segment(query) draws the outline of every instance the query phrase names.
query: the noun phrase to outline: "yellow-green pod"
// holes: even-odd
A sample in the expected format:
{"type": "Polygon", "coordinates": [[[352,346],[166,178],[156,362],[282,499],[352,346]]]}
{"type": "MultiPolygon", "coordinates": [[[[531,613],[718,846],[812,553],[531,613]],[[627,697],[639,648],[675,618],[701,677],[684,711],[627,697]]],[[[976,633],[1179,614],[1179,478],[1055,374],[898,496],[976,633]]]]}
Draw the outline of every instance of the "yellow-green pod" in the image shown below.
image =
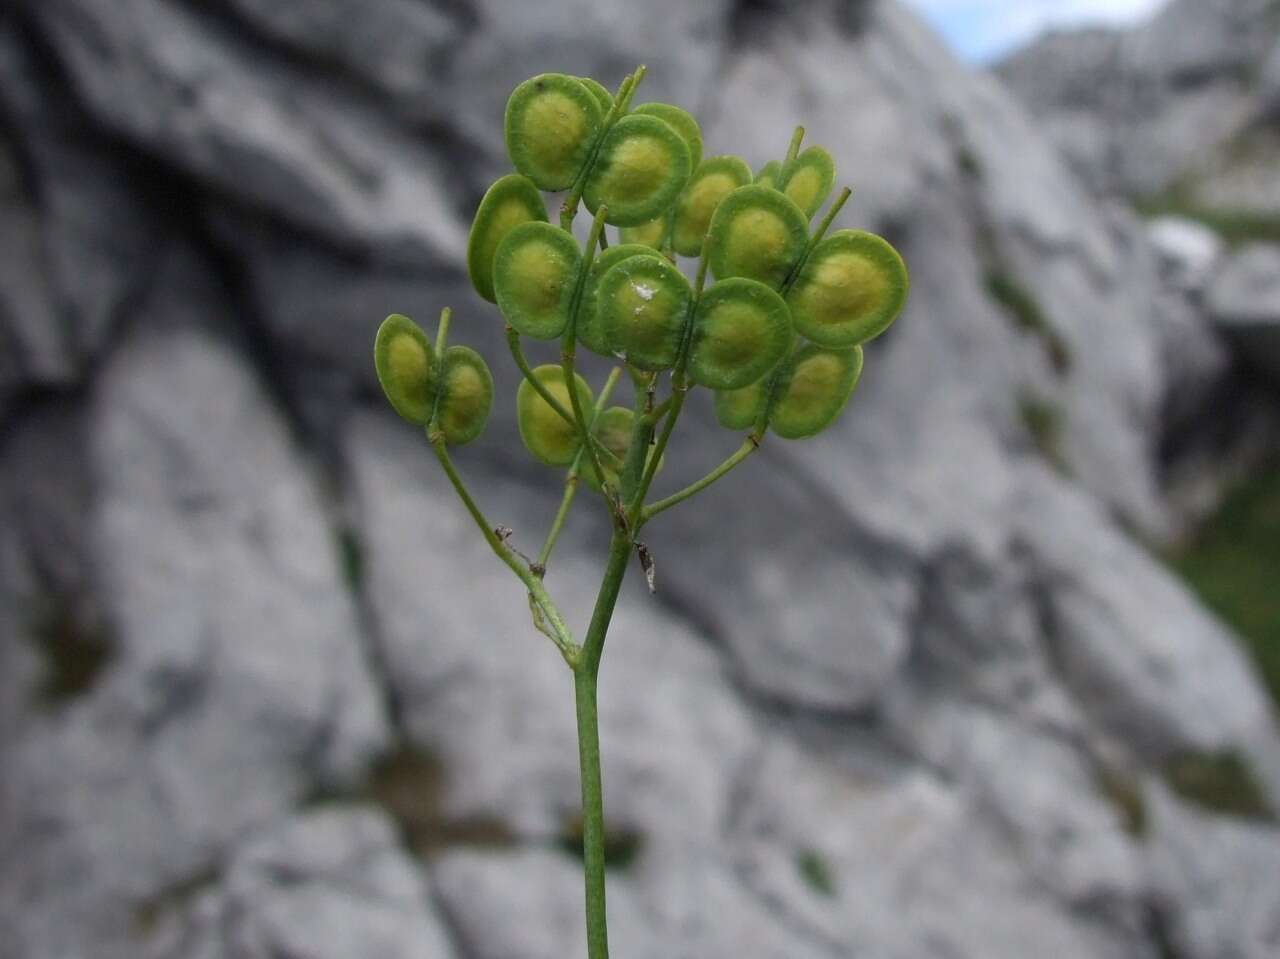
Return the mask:
{"type": "Polygon", "coordinates": [[[577,77],[578,81],[583,84],[596,99],[604,117],[611,110],[614,104],[613,96],[605,86],[593,78],[589,77],[577,77]]]}
{"type": "Polygon", "coordinates": [[[699,126],[695,118],[685,110],[675,105],[658,102],[650,102],[635,107],[632,113],[654,116],[670,125],[685,143],[688,149],[690,161],[690,169],[696,169],[702,158],[703,144],[699,126]]]}
{"type": "Polygon", "coordinates": [[[830,193],[834,183],[835,166],[831,155],[821,147],[813,146],[805,150],[782,169],[776,181],[776,187],[787,196],[810,218],[815,214],[830,193]]]}
{"type": "Polygon", "coordinates": [[[439,401],[436,412],[436,423],[449,445],[462,445],[478,437],[486,424],[493,398],[493,382],[489,369],[480,355],[468,347],[457,345],[446,348],[441,364],[439,401]]]}
{"type": "MultiPolygon", "coordinates": [[[[522,380],[517,392],[517,424],[522,441],[535,458],[550,466],[568,466],[572,461],[580,445],[578,432],[575,424],[566,421],[539,393],[527,380],[522,380]]],[[[566,412],[572,412],[572,404],[561,366],[547,363],[532,370],[534,376],[561,405],[566,412]]],[[[575,383],[580,402],[585,412],[592,405],[592,391],[584,379],[575,373],[575,383]]]]}
{"type": "Polygon", "coordinates": [[[692,257],[700,255],[703,242],[715,210],[723,199],[735,189],[753,182],[751,170],[744,160],[735,156],[720,156],[706,159],[697,167],[677,200],[672,238],[673,249],[679,254],[692,257]]]}
{"type": "Polygon", "coordinates": [[[650,254],[629,257],[613,266],[601,277],[597,290],[597,313],[609,350],[637,368],[654,371],[672,368],[678,355],[692,300],[692,290],[686,278],[666,259],[650,254]]]}
{"type": "Polygon", "coordinates": [[[722,200],[712,218],[707,236],[709,268],[717,279],[741,276],[757,280],[776,289],[784,282],[802,255],[807,239],[807,218],[794,202],[776,190],[760,185],[746,185],[735,190],[722,200]]]}
{"type": "Polygon", "coordinates": [[[840,230],[827,237],[814,247],[786,297],[796,329],[813,342],[830,347],[847,347],[862,343],[883,332],[897,317],[906,299],[909,283],[906,267],[896,250],[884,239],[874,234],[853,230],[840,230]]]}
{"type": "Polygon", "coordinates": [[[596,257],[584,285],[577,323],[576,332],[579,341],[590,351],[599,355],[609,357],[613,355],[600,320],[597,302],[597,290],[601,277],[613,266],[632,256],[643,255],[653,255],[653,249],[633,242],[607,248],[596,257]]]}
{"type": "Polygon", "coordinates": [[[486,192],[477,210],[469,235],[467,251],[467,270],[474,287],[481,297],[491,302],[496,302],[493,280],[493,263],[498,246],[510,231],[520,224],[531,221],[548,221],[545,205],[539,190],[530,179],[519,174],[510,174],[500,178],[486,192]]]}
{"type": "Polygon", "coordinates": [[[504,121],[504,133],[507,151],[517,171],[528,177],[542,190],[555,191],[567,189],[572,185],[588,159],[604,119],[600,102],[582,82],[568,75],[549,73],[533,77],[517,86],[507,103],[504,121]]]}
{"type": "Polygon", "coordinates": [[[769,420],[770,429],[785,439],[798,439],[815,435],[831,424],[845,406],[859,379],[863,363],[862,348],[834,349],[808,343],[788,359],[774,394],[769,420]]]}
{"type": "MultiPolygon", "coordinates": [[[[619,468],[617,464],[625,461],[630,444],[634,419],[633,411],[623,407],[616,406],[603,410],[592,425],[592,433],[605,449],[617,457],[616,462],[601,456],[601,466],[607,481],[617,488],[619,468]]],[[[602,485],[590,457],[585,457],[580,474],[590,488],[599,491],[602,485]]]]}
{"type": "Polygon", "coordinates": [[[757,281],[739,277],[717,282],[703,293],[696,309],[687,371],[692,382],[718,390],[735,390],[756,382],[776,366],[790,344],[792,337],[788,309],[784,300],[777,292],[757,281]]]}
{"type": "Polygon", "coordinates": [[[770,379],[763,378],[740,389],[716,391],[714,401],[714,411],[717,421],[725,428],[735,430],[750,429],[764,411],[768,399],[770,379]]]}
{"type": "Polygon", "coordinates": [[[606,132],[585,184],[583,199],[592,214],[602,205],[608,205],[607,223],[619,226],[632,226],[651,221],[672,205],[690,175],[689,151],[683,140],[670,125],[654,116],[633,114],[622,118],[606,132]]]}
{"type": "Polygon", "coordinates": [[[544,222],[529,222],[511,229],[499,246],[494,261],[494,282],[497,304],[507,322],[522,334],[537,339],[553,339],[561,334],[569,320],[571,303],[582,257],[576,242],[568,232],[544,222]]]}
{"type": "Polygon", "coordinates": [[[409,318],[400,314],[392,314],[383,321],[376,334],[374,355],[376,372],[383,391],[394,410],[404,419],[418,425],[425,425],[430,418],[436,397],[436,373],[434,351],[425,333],[409,318]]]}
{"type": "Polygon", "coordinates": [[[655,219],[635,226],[620,228],[619,235],[623,244],[642,244],[652,250],[661,250],[669,222],[668,214],[664,213],[655,219]]]}
{"type": "Polygon", "coordinates": [[[754,182],[761,185],[776,189],[781,167],[780,161],[774,160],[766,162],[756,174],[754,182]]]}
{"type": "MultiPolygon", "coordinates": [[[[601,466],[607,481],[616,488],[619,484],[620,463],[625,463],[633,434],[634,414],[631,409],[615,406],[602,411],[593,423],[592,432],[601,445],[617,457],[616,461],[601,456],[601,466]]],[[[601,483],[590,458],[584,457],[580,475],[588,486],[598,492],[601,488],[601,483]]],[[[658,466],[660,471],[662,463],[661,459],[658,466]]]]}

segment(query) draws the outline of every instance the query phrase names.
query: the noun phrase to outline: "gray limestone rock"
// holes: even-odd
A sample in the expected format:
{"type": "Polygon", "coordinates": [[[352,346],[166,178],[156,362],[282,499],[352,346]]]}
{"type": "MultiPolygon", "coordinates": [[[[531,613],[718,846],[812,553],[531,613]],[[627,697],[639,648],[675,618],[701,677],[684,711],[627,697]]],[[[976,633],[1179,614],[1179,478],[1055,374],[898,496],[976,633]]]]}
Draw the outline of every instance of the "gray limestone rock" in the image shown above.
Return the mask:
{"type": "Polygon", "coordinates": [[[281,956],[335,959],[364,955],[401,959],[448,959],[456,953],[432,903],[432,892],[415,864],[400,847],[393,823],[373,810],[332,808],[314,811],[263,828],[237,845],[217,874],[196,885],[170,891],[150,903],[146,912],[145,959],[207,959],[270,959],[281,956]]]}
{"type": "MultiPolygon", "coordinates": [[[[235,355],[210,335],[189,328],[138,335],[117,353],[96,390],[89,430],[95,505],[89,516],[94,583],[104,599],[114,654],[97,683],[59,709],[33,722],[4,754],[5,780],[13,802],[3,818],[2,909],[18,955],[78,955],[94,943],[94,955],[133,955],[136,911],[166,888],[204,873],[242,832],[275,816],[318,787],[356,778],[387,739],[383,705],[369,673],[350,596],[341,584],[337,551],[318,491],[261,386],[235,355]]],[[[153,308],[180,315],[173,299],[158,298],[153,308]]]]}
{"type": "Polygon", "coordinates": [[[1211,959],[1228,956],[1244,959],[1267,959],[1280,947],[1280,889],[1274,880],[1280,869],[1280,829],[1268,824],[1203,815],[1180,803],[1161,787],[1155,785],[1147,791],[1151,839],[1145,858],[1153,890],[1154,912],[1173,953],[1191,959],[1211,959]]]}
{"type": "Polygon", "coordinates": [[[1252,244],[1231,255],[1214,275],[1206,291],[1206,308],[1217,328],[1231,341],[1242,358],[1268,375],[1272,382],[1280,383],[1280,245],[1252,244]]]}

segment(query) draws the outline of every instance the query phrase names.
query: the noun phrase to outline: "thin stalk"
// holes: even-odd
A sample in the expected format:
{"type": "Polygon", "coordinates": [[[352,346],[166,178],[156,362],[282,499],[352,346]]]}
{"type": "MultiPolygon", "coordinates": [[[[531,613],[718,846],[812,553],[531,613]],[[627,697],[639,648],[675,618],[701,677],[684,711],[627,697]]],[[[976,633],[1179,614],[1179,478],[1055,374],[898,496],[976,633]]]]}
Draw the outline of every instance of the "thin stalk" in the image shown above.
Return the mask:
{"type": "Polygon", "coordinates": [[[615,528],[600,589],[587,633],[575,668],[575,700],[579,749],[582,807],[586,928],[589,959],[608,959],[604,857],[604,817],[597,707],[597,680],[601,654],[632,548],[632,537],[624,530],[615,528]]]}
{"type": "Polygon", "coordinates": [[[625,113],[636,88],[643,78],[646,69],[642,64],[637,70],[623,80],[614,99],[614,104],[604,119],[599,134],[588,155],[587,160],[562,204],[560,212],[560,227],[566,231],[571,231],[586,182],[598,154],[600,146],[612,125],[625,113]]]}
{"type": "Polygon", "coordinates": [[[437,430],[434,419],[428,431],[428,439],[453,487],[493,552],[510,568],[526,587],[541,609],[554,636],[553,640],[570,666],[574,667],[579,658],[580,651],[554,602],[540,580],[496,532],[496,528],[489,523],[470,494],[453,464],[443,435],[437,430]]]}
{"type": "MultiPolygon", "coordinates": [[[[546,539],[535,563],[535,571],[544,573],[549,558],[561,531],[577,490],[580,471],[583,459],[584,451],[579,448],[566,477],[565,486],[560,504],[546,539]]],[[[592,426],[606,405],[621,373],[621,368],[615,366],[604,384],[594,406],[592,420],[592,426]]]]}
{"type": "Polygon", "coordinates": [[[566,326],[561,343],[561,365],[564,383],[569,395],[573,418],[596,474],[603,481],[604,475],[594,438],[584,415],[581,399],[576,388],[575,368],[576,350],[576,327],[583,294],[607,213],[607,206],[601,205],[595,214],[580,267],[576,285],[571,301],[569,321],[566,326]]]}
{"type": "Polygon", "coordinates": [[[450,324],[452,311],[450,307],[444,307],[441,312],[440,316],[435,344],[435,351],[437,359],[441,358],[447,342],[448,331],[450,324]]]}
{"type": "MultiPolygon", "coordinates": [[[[577,426],[574,415],[560,402],[534,374],[522,349],[519,332],[508,324],[506,328],[506,337],[510,352],[523,377],[545,402],[567,423],[577,426]]],[[[621,465],[621,460],[613,453],[588,434],[587,438],[600,454],[607,456],[616,464],[621,465]]]]}
{"type": "Polygon", "coordinates": [[[735,452],[705,476],[686,487],[662,499],[645,506],[640,514],[637,527],[641,527],[655,516],[700,492],[729,472],[758,449],[760,445],[760,440],[753,432],[735,452]]]}
{"type": "Polygon", "coordinates": [[[803,126],[797,126],[794,131],[787,151],[783,165],[784,167],[798,156],[800,146],[804,136],[805,130],[803,126]]]}

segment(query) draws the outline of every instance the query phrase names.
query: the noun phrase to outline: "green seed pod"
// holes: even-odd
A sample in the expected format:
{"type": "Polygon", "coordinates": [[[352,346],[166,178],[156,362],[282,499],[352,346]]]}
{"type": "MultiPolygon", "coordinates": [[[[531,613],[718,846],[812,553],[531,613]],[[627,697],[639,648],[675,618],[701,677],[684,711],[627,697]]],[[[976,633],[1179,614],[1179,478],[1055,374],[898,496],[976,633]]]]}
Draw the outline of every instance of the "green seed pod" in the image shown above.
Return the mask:
{"type": "Polygon", "coordinates": [[[485,427],[493,399],[493,382],[489,369],[480,355],[469,347],[454,345],[444,351],[441,366],[441,389],[435,420],[449,445],[462,445],[478,437],[485,427]]]}
{"type": "Polygon", "coordinates": [[[604,115],[599,101],[581,81],[563,74],[548,73],[533,77],[517,86],[507,103],[504,121],[504,134],[508,153],[517,171],[527,176],[542,190],[555,191],[567,189],[572,185],[586,162],[601,127],[604,115]]]}
{"type": "Polygon", "coordinates": [[[678,355],[692,300],[692,289],[683,275],[664,258],[651,254],[629,257],[612,267],[602,276],[597,289],[597,312],[606,340],[612,352],[638,368],[653,371],[672,368],[678,355]]]}
{"type": "Polygon", "coordinates": [[[714,412],[717,420],[725,429],[738,430],[750,429],[760,416],[768,399],[769,387],[769,379],[762,379],[740,389],[716,391],[714,401],[714,412]]]}
{"type": "Polygon", "coordinates": [[[696,310],[688,366],[689,377],[694,383],[719,390],[735,390],[756,382],[777,365],[791,342],[792,337],[788,309],[782,297],[764,284],[745,278],[733,278],[715,283],[701,297],[696,310]]]}
{"type": "Polygon", "coordinates": [[[530,221],[511,230],[499,245],[494,262],[494,282],[497,304],[508,323],[522,334],[537,339],[552,339],[560,335],[568,322],[582,254],[571,234],[548,223],[530,221]]]}
{"type": "Polygon", "coordinates": [[[619,233],[622,243],[643,245],[653,250],[661,250],[668,225],[668,214],[664,214],[655,219],[635,226],[621,228],[619,233]]]}
{"type": "MultiPolygon", "coordinates": [[[[540,396],[537,390],[526,380],[522,380],[517,392],[517,420],[520,436],[526,447],[539,461],[551,466],[568,466],[572,461],[580,445],[576,424],[568,422],[540,396]]],[[[546,364],[533,369],[533,375],[568,412],[572,411],[571,400],[560,365],[546,364]]],[[[585,411],[592,405],[592,391],[584,379],[575,372],[575,382],[580,403],[585,411]]]]}
{"type": "Polygon", "coordinates": [[[584,285],[576,330],[579,341],[592,352],[609,358],[613,355],[598,313],[597,290],[600,280],[607,271],[615,265],[630,257],[640,255],[653,255],[653,249],[633,242],[607,248],[596,257],[584,285]]]}
{"type": "Polygon", "coordinates": [[[862,231],[839,230],[815,245],[787,296],[795,329],[815,343],[836,348],[852,346],[866,341],[883,332],[897,317],[905,301],[909,284],[906,268],[900,256],[888,242],[876,235],[862,231]]]}
{"type": "Polygon", "coordinates": [[[383,321],[376,334],[374,355],[376,372],[384,393],[394,410],[404,419],[418,425],[425,425],[430,418],[436,395],[436,376],[434,351],[430,342],[422,330],[408,317],[393,313],[383,321]]]}
{"type": "Polygon", "coordinates": [[[815,435],[832,423],[846,404],[859,379],[863,363],[862,348],[834,349],[807,343],[787,361],[776,389],[770,415],[770,427],[779,436],[788,439],[798,439],[815,435]]]}
{"type": "Polygon", "coordinates": [[[835,164],[830,154],[821,147],[814,146],[805,150],[782,170],[776,181],[776,187],[791,199],[810,218],[815,214],[830,193],[834,183],[835,164]]]}
{"type": "Polygon", "coordinates": [[[677,200],[673,233],[673,248],[679,254],[692,257],[700,255],[704,239],[714,212],[722,200],[734,189],[752,183],[752,173],[745,161],[735,156],[718,156],[704,161],[697,167],[677,200]]]}
{"type": "Polygon", "coordinates": [[[470,231],[467,250],[467,269],[474,287],[481,297],[491,302],[496,302],[493,280],[493,263],[498,246],[510,231],[520,224],[531,221],[547,221],[546,209],[541,195],[531,179],[518,174],[509,174],[496,181],[485,194],[479,206],[470,231]]]}
{"type": "Polygon", "coordinates": [[[775,289],[785,281],[802,254],[807,240],[807,218],[791,200],[775,190],[761,185],[749,185],[738,188],[723,199],[712,218],[707,236],[709,265],[712,272],[718,279],[741,276],[757,280],[775,289]]]}
{"type": "Polygon", "coordinates": [[[622,118],[607,131],[586,181],[582,197],[592,214],[602,205],[608,205],[607,223],[619,226],[634,226],[654,219],[672,204],[687,180],[691,170],[688,148],[671,126],[654,116],[632,114],[622,118]]]}
{"type": "Polygon", "coordinates": [[[754,182],[761,185],[776,189],[781,167],[780,161],[773,160],[768,162],[757,172],[754,182]]]}
{"type": "Polygon", "coordinates": [[[592,77],[576,77],[578,81],[583,84],[596,99],[602,111],[602,117],[608,114],[614,104],[613,96],[607,88],[592,77]]]}
{"type": "MultiPolygon", "coordinates": [[[[602,446],[617,457],[617,463],[606,457],[601,457],[601,466],[608,482],[616,488],[620,485],[618,463],[624,462],[630,447],[635,416],[631,409],[615,406],[602,411],[597,417],[592,427],[592,433],[600,442],[602,446]]],[[[580,474],[585,483],[594,490],[600,491],[602,486],[591,459],[585,456],[580,474]]],[[[659,470],[663,461],[659,461],[659,470]]]]}
{"type": "Polygon", "coordinates": [[[670,125],[685,143],[688,149],[690,161],[690,169],[696,169],[702,158],[703,144],[699,126],[695,118],[685,110],[675,105],[658,102],[650,102],[635,107],[632,113],[654,116],[670,125]]]}

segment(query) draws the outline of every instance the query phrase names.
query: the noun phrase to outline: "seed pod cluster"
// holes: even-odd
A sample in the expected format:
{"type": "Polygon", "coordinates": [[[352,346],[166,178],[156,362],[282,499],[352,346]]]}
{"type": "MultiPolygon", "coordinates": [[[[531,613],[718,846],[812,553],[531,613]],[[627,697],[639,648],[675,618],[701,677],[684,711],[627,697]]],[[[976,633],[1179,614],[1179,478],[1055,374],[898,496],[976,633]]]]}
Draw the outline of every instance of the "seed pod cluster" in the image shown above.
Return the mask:
{"type": "MultiPolygon", "coordinates": [[[[902,310],[909,282],[902,259],[887,241],[869,232],[828,228],[849,192],[836,199],[819,225],[812,223],[832,194],[836,174],[831,154],[817,145],[801,150],[799,130],[785,158],[766,162],[756,170],[733,154],[703,157],[703,138],[695,118],[677,106],[658,102],[630,106],[640,71],[613,93],[591,78],[550,73],[532,77],[514,89],[505,108],[504,137],[514,172],[498,179],[481,198],[467,245],[467,272],[479,296],[496,304],[514,336],[563,342],[624,363],[642,375],[670,372],[674,390],[700,385],[715,392],[714,415],[725,428],[797,438],[815,435],[835,420],[856,386],[863,366],[862,344],[885,331],[902,310]],[[568,227],[580,200],[596,217],[590,244],[582,250],[568,227]],[[569,191],[559,227],[549,221],[545,192],[569,191]],[[678,257],[702,258],[696,286],[678,266],[678,257]],[[604,225],[617,227],[620,243],[609,246],[604,225]]],[[[412,321],[393,314],[378,332],[374,361],[387,398],[401,416],[456,444],[478,436],[491,405],[492,381],[482,359],[467,347],[435,347],[412,321]]],[[[589,384],[575,373],[572,392],[559,365],[526,372],[517,397],[518,430],[527,448],[540,461],[560,468],[577,462],[588,486],[614,485],[638,421],[623,407],[595,408],[589,384]],[[583,436],[591,436],[591,457],[584,457],[583,436]]]]}
{"type": "MultiPolygon", "coordinates": [[[[381,387],[394,410],[404,419],[440,435],[448,445],[462,445],[476,438],[483,431],[492,405],[493,381],[487,365],[477,352],[465,346],[449,346],[437,355],[437,351],[420,327],[403,314],[392,314],[382,322],[375,339],[375,367],[381,387]]],[[[447,309],[440,322],[447,322],[447,309]]]]}

